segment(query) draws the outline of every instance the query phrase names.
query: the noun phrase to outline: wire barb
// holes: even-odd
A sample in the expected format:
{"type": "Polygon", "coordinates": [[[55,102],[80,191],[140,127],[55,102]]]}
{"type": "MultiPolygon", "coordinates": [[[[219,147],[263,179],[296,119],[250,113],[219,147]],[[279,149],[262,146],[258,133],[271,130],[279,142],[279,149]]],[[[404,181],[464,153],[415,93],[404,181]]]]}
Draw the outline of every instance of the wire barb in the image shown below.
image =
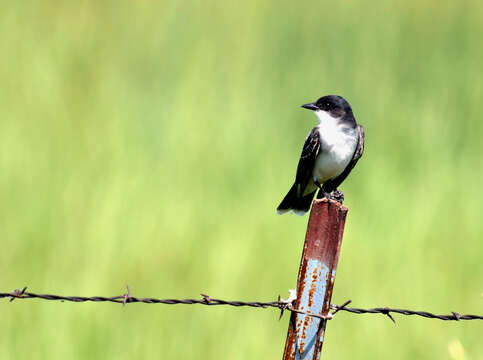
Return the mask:
{"type": "Polygon", "coordinates": [[[83,302],[105,302],[120,303],[124,305],[128,303],[165,304],[172,305],[181,304],[185,304],[189,305],[196,304],[211,306],[223,305],[236,307],[273,308],[278,308],[281,312],[280,319],[283,315],[284,310],[322,319],[327,320],[331,319],[337,312],[343,311],[355,314],[382,314],[388,317],[396,324],[395,320],[391,313],[409,316],[413,315],[425,318],[437,319],[447,321],[476,320],[483,320],[483,315],[462,315],[456,312],[452,312],[446,315],[439,315],[424,311],[418,311],[385,307],[365,309],[357,308],[348,308],[347,305],[351,303],[351,299],[340,305],[330,305],[334,311],[326,316],[296,309],[293,307],[292,302],[289,303],[278,297],[277,301],[267,302],[261,302],[231,301],[211,298],[210,296],[201,293],[202,299],[169,299],[147,298],[137,298],[132,296],[130,286],[127,284],[127,293],[123,295],[108,297],[96,296],[92,297],[76,296],[67,296],[47,294],[39,294],[27,292],[25,286],[22,290],[16,289],[12,292],[0,293],[0,298],[7,298],[11,302],[15,299],[31,299],[35,298],[43,300],[54,301],[83,302]]]}
{"type": "Polygon", "coordinates": [[[335,308],[336,309],[332,312],[332,316],[334,316],[338,311],[343,310],[344,310],[345,307],[352,302],[352,300],[348,300],[340,306],[331,305],[331,307],[335,308]]]}
{"type": "Polygon", "coordinates": [[[130,286],[128,284],[126,285],[127,289],[127,293],[123,295],[123,307],[127,304],[132,297],[131,294],[130,286]]]}
{"type": "Polygon", "coordinates": [[[454,312],[451,313],[454,315],[456,321],[459,321],[461,317],[462,316],[458,313],[454,312]]]}
{"type": "Polygon", "coordinates": [[[396,324],[396,322],[392,315],[390,313],[390,309],[388,308],[384,308],[382,312],[383,314],[388,316],[390,320],[392,320],[393,323],[396,324]]]}
{"type": "Polygon", "coordinates": [[[25,286],[22,290],[16,289],[15,289],[11,295],[10,302],[11,302],[16,298],[21,298],[23,294],[24,294],[27,288],[27,286],[25,286]]]}
{"type": "Polygon", "coordinates": [[[202,294],[200,294],[203,298],[203,300],[207,303],[205,304],[209,304],[211,301],[211,297],[208,295],[200,293],[202,294]]]}

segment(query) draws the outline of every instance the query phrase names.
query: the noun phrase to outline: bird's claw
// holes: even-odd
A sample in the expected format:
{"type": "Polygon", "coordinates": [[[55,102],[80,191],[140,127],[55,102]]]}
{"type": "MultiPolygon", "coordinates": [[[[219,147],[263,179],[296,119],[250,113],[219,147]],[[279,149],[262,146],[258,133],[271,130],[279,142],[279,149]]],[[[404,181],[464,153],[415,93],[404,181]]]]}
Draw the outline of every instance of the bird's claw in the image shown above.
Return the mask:
{"type": "Polygon", "coordinates": [[[344,199],[344,195],[341,191],[337,190],[332,193],[332,194],[322,189],[320,189],[317,196],[317,199],[321,199],[326,198],[329,200],[333,200],[338,202],[341,204],[343,203],[344,199]]]}
{"type": "Polygon", "coordinates": [[[324,190],[323,186],[320,183],[317,178],[314,177],[313,181],[315,185],[319,188],[319,191],[317,195],[317,199],[327,198],[329,200],[334,200],[342,204],[344,200],[344,195],[342,191],[336,189],[332,194],[324,190]]]}
{"type": "Polygon", "coordinates": [[[339,190],[335,190],[331,195],[331,198],[336,201],[337,201],[341,204],[342,204],[344,200],[344,196],[343,192],[339,190]]]}

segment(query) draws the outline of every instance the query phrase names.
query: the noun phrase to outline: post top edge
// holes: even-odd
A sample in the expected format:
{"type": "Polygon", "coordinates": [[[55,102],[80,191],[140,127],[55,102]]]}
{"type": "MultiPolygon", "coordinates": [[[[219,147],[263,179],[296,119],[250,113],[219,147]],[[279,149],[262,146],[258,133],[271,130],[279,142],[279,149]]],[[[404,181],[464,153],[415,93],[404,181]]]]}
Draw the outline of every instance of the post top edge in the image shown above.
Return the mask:
{"type": "Polygon", "coordinates": [[[336,201],[331,199],[324,198],[322,199],[315,199],[313,203],[313,206],[321,206],[326,203],[330,205],[334,205],[335,206],[340,210],[344,212],[348,212],[348,208],[344,206],[340,203],[336,201]]]}

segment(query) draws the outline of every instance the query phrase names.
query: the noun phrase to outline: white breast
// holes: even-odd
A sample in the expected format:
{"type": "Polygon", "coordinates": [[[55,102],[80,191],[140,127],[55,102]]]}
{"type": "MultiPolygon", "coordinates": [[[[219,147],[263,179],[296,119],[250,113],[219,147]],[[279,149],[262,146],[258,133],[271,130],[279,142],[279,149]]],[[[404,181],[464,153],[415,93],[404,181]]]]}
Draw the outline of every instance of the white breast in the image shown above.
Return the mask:
{"type": "Polygon", "coordinates": [[[356,149],[358,137],[357,136],[357,130],[349,127],[344,127],[338,124],[338,119],[331,117],[328,113],[321,111],[317,111],[316,114],[319,118],[320,122],[318,126],[319,133],[321,140],[321,147],[314,167],[313,176],[317,178],[320,184],[341,174],[350,162],[356,149]]]}

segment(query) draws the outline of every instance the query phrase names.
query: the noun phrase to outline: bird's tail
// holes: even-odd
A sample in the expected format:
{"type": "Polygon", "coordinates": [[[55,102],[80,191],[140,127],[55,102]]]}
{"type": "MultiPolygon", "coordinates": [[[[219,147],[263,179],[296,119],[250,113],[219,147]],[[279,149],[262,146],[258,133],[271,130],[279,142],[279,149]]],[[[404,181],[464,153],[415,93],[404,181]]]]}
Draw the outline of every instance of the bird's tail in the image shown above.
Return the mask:
{"type": "Polygon", "coordinates": [[[300,216],[304,215],[310,208],[312,201],[316,191],[313,192],[304,196],[297,196],[297,184],[294,184],[289,191],[280,204],[277,208],[277,214],[281,215],[291,210],[296,214],[300,216]]]}

